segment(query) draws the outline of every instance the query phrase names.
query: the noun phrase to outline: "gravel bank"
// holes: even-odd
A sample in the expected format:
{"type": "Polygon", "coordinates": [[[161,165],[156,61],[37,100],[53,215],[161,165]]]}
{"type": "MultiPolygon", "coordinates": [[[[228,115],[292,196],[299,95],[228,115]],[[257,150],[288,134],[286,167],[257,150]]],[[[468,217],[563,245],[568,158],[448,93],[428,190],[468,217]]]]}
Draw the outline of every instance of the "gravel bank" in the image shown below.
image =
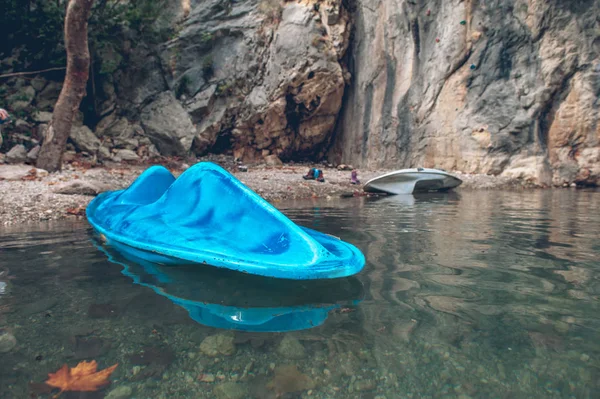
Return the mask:
{"type": "MultiPolygon", "coordinates": [[[[49,174],[44,171],[26,173],[33,167],[25,165],[0,165],[0,226],[69,218],[83,217],[87,205],[97,192],[126,188],[148,165],[109,164],[101,167],[87,168],[76,163],[66,164],[62,172],[49,174]],[[4,180],[8,175],[12,175],[13,180],[4,180]]],[[[267,200],[273,203],[289,199],[321,198],[361,193],[361,186],[350,185],[350,171],[342,171],[320,165],[298,164],[286,164],[282,166],[249,166],[246,172],[240,171],[234,162],[226,157],[214,160],[236,175],[240,180],[267,200]],[[323,169],[326,182],[306,181],[301,178],[312,165],[323,169]]],[[[464,182],[460,189],[490,189],[514,187],[514,183],[506,179],[482,175],[467,175],[456,173],[464,182]]],[[[388,171],[359,171],[359,178],[363,182],[388,171]]],[[[188,165],[175,162],[171,162],[166,165],[177,177],[188,165]]]]}

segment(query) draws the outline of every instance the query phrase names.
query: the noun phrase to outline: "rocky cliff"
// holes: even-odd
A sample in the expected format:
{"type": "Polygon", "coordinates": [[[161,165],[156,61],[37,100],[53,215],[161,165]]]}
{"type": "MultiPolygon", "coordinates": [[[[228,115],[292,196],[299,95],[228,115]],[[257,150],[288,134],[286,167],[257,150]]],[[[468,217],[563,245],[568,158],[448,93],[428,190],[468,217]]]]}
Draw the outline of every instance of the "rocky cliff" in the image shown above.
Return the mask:
{"type": "MultiPolygon", "coordinates": [[[[572,183],[600,184],[600,99],[600,3],[596,0],[231,0],[188,0],[172,3],[160,23],[175,27],[170,41],[155,46],[139,42],[134,32],[125,32],[122,49],[125,67],[94,82],[97,122],[81,117],[72,134],[71,146],[94,157],[124,159],[157,155],[178,155],[228,152],[245,161],[323,159],[369,168],[423,166],[466,172],[500,175],[544,185],[572,183]]],[[[61,84],[38,78],[29,83],[16,79],[5,87],[10,111],[21,110],[24,115],[14,126],[11,145],[22,141],[27,130],[42,132],[47,115],[33,111],[50,111],[61,84]]]]}
{"type": "Polygon", "coordinates": [[[353,77],[346,96],[332,152],[334,159],[370,167],[398,167],[419,165],[475,173],[497,174],[530,180],[539,184],[600,184],[600,3],[596,0],[429,0],[425,1],[397,0],[357,0],[351,5],[355,28],[349,64],[353,77]]]}
{"type": "MultiPolygon", "coordinates": [[[[260,160],[269,155],[275,155],[281,159],[322,158],[327,150],[341,106],[347,76],[339,61],[344,55],[348,46],[350,29],[349,16],[339,0],[289,2],[284,5],[276,0],[206,0],[191,2],[189,10],[184,11],[183,20],[178,21],[177,36],[160,48],[157,57],[146,54],[137,58],[150,57],[142,76],[133,67],[115,80],[118,88],[126,87],[119,96],[122,109],[138,109],[142,127],[161,153],[181,155],[189,151],[199,154],[208,152],[232,151],[236,157],[249,161],[260,160]]],[[[137,118],[135,112],[130,117],[137,118]]]]}
{"type": "MultiPolygon", "coordinates": [[[[350,16],[339,0],[308,0],[283,2],[278,0],[191,0],[171,3],[158,24],[171,25],[174,33],[168,42],[155,46],[140,41],[138,33],[124,29],[120,54],[102,53],[103,64],[113,65],[123,58],[122,67],[109,76],[96,76],[93,89],[96,113],[92,118],[81,116],[72,133],[70,143],[75,149],[100,158],[131,159],[159,154],[172,156],[203,155],[209,152],[228,152],[247,162],[266,160],[274,164],[282,160],[323,159],[330,145],[332,135],[342,104],[344,90],[350,78],[341,61],[348,47],[351,28],[350,16]]],[[[4,149],[23,141],[23,133],[34,130],[41,141],[48,115],[36,111],[49,112],[60,91],[60,83],[38,78],[37,90],[20,78],[7,84],[10,111],[23,115],[4,149]]],[[[4,60],[4,66],[12,65],[13,60],[4,60]]],[[[37,140],[33,141],[25,145],[30,148],[37,140]]]]}

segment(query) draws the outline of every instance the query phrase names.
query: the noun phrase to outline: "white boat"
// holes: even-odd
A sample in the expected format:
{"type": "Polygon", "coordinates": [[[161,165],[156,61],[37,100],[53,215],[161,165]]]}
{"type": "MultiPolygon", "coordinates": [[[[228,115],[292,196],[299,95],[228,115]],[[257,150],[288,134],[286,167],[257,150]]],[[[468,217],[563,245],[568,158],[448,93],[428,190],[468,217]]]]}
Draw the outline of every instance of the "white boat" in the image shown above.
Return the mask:
{"type": "Polygon", "coordinates": [[[380,176],[370,180],[364,185],[363,190],[367,192],[382,192],[390,194],[411,194],[415,192],[440,191],[448,190],[456,187],[462,184],[462,180],[442,170],[423,168],[414,168],[394,171],[380,176]]]}

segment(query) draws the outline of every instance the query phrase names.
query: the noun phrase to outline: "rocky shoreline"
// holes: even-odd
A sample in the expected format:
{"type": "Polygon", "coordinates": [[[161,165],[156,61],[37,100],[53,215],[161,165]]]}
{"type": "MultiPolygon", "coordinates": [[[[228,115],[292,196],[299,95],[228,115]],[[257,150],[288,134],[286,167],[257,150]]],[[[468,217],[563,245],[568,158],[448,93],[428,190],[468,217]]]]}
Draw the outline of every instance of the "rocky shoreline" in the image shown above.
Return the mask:
{"type": "MultiPolygon", "coordinates": [[[[107,163],[101,167],[90,167],[83,162],[72,161],[58,173],[49,174],[30,165],[0,165],[0,226],[17,225],[30,222],[36,222],[83,217],[85,213],[85,208],[92,198],[100,192],[125,188],[151,164],[107,163]]],[[[274,166],[263,164],[251,166],[237,165],[231,157],[213,156],[197,161],[211,161],[219,164],[231,172],[245,184],[268,201],[275,204],[284,200],[313,199],[329,199],[342,196],[364,195],[361,185],[350,185],[350,171],[319,164],[286,164],[274,166]],[[301,177],[313,166],[323,169],[326,182],[304,181],[301,177]]],[[[478,189],[511,189],[526,187],[522,183],[509,179],[484,175],[455,174],[464,181],[459,190],[478,189]]],[[[177,176],[190,166],[188,164],[171,160],[163,160],[162,164],[166,166],[177,176]]],[[[363,182],[388,171],[383,170],[360,171],[359,179],[363,182]]]]}

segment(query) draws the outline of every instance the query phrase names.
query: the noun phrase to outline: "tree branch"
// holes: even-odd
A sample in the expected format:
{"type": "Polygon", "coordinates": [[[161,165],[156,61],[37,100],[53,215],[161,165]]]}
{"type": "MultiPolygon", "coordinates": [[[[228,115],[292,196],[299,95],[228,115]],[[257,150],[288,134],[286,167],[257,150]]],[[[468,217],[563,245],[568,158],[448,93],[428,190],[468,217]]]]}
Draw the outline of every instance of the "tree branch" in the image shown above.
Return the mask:
{"type": "Polygon", "coordinates": [[[43,70],[27,72],[22,72],[12,73],[0,75],[0,78],[5,78],[19,76],[29,75],[47,72],[54,71],[62,70],[66,70],[66,67],[54,67],[56,68],[51,68],[43,70]]]}

